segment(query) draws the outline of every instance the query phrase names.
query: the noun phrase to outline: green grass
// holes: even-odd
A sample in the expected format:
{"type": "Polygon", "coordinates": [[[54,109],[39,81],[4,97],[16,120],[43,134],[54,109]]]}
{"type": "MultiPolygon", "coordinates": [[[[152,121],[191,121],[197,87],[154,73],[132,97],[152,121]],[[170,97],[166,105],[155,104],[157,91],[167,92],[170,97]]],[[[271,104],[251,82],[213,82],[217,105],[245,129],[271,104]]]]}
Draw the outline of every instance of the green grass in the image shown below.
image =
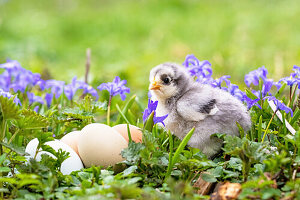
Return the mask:
{"type": "Polygon", "coordinates": [[[136,92],[144,93],[147,88],[149,71],[153,66],[166,61],[182,62],[187,54],[194,54],[201,60],[208,60],[212,63],[215,77],[225,74],[231,75],[233,82],[242,82],[244,75],[251,70],[265,65],[275,80],[290,73],[292,65],[299,64],[300,56],[300,22],[298,12],[300,5],[297,1],[271,1],[253,0],[241,1],[192,1],[126,0],[106,1],[88,0],[84,1],[74,0],[63,1],[17,0],[0,0],[0,63],[4,62],[6,58],[16,59],[25,67],[37,72],[49,71],[53,78],[69,81],[75,75],[82,79],[84,75],[85,52],[88,47],[92,49],[92,65],[90,79],[96,84],[105,81],[111,81],[116,74],[127,79],[130,87],[136,92]]]}

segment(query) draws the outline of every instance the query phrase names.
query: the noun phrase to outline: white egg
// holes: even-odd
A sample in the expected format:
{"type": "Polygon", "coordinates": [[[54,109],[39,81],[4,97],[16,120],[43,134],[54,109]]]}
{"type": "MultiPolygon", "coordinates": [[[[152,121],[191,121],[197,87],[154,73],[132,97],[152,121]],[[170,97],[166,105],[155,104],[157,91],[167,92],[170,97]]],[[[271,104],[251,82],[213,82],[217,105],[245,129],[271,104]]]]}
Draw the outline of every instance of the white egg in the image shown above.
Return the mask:
{"type": "Polygon", "coordinates": [[[93,165],[99,166],[100,165],[106,167],[110,165],[113,165],[124,160],[121,155],[121,151],[129,145],[124,138],[115,130],[109,126],[102,124],[98,123],[94,123],[86,126],[82,129],[79,137],[78,144],[78,148],[79,154],[85,166],[89,167],[93,165]]]}
{"type": "MultiPolygon", "coordinates": [[[[72,171],[76,171],[81,169],[83,168],[83,164],[81,160],[75,151],[70,147],[64,143],[58,140],[53,140],[55,141],[51,141],[44,143],[52,147],[56,152],[60,149],[64,151],[69,152],[69,157],[65,160],[62,162],[60,170],[62,174],[67,175],[71,173],[72,171]]],[[[29,157],[34,158],[39,141],[36,137],[35,139],[31,140],[26,147],[25,152],[29,154],[29,157]]],[[[36,160],[39,161],[41,160],[41,156],[42,154],[46,154],[55,158],[55,156],[49,152],[41,151],[36,155],[36,160]]]]}
{"type": "Polygon", "coordinates": [[[79,136],[81,133],[81,131],[74,131],[72,132],[71,132],[67,134],[60,139],[60,141],[68,145],[69,146],[79,155],[78,150],[78,140],[79,136]]]}

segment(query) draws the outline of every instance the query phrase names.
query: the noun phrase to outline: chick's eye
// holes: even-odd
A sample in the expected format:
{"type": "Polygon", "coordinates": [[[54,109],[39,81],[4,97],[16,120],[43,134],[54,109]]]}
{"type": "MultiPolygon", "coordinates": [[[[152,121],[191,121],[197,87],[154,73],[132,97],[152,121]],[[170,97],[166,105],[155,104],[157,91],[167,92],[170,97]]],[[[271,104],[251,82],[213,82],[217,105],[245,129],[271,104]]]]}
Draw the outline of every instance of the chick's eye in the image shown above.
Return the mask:
{"type": "Polygon", "coordinates": [[[170,82],[170,79],[166,77],[166,78],[163,79],[163,81],[166,85],[167,84],[170,82]]]}

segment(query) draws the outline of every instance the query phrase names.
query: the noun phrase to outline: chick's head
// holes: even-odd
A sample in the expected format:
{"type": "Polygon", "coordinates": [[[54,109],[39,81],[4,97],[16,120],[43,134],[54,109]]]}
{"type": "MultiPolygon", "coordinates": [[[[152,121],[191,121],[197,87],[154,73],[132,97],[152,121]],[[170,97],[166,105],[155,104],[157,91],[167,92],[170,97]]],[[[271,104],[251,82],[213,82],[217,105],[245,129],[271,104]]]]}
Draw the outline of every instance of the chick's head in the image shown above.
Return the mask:
{"type": "Polygon", "coordinates": [[[152,95],[156,96],[159,99],[165,100],[166,99],[173,97],[181,93],[191,80],[191,78],[185,69],[179,65],[174,63],[163,63],[153,68],[150,72],[149,81],[150,81],[149,90],[150,90],[152,95]]]}

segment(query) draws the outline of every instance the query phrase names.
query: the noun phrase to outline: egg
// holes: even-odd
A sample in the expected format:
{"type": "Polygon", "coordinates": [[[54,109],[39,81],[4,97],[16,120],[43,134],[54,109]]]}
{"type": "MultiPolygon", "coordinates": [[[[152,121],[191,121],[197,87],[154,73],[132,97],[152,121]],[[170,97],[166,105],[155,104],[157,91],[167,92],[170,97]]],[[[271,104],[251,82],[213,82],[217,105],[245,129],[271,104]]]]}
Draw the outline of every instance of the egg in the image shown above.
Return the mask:
{"type": "MultiPolygon", "coordinates": [[[[133,125],[129,125],[129,128],[132,140],[137,143],[139,142],[140,144],[142,141],[142,133],[141,129],[133,125]]],[[[119,132],[125,139],[128,143],[129,141],[127,128],[127,124],[121,124],[117,125],[113,127],[112,128],[119,132]]]]}
{"type": "Polygon", "coordinates": [[[110,165],[113,165],[124,160],[124,159],[121,155],[121,151],[129,145],[124,138],[115,130],[109,126],[103,124],[97,123],[93,123],[84,127],[81,131],[78,142],[78,148],[79,154],[85,166],[89,167],[93,165],[99,166],[100,165],[106,167],[110,165]]]}
{"type": "MultiPolygon", "coordinates": [[[[55,141],[50,141],[45,143],[45,144],[50,146],[51,147],[57,152],[60,148],[64,151],[69,152],[69,157],[62,162],[60,170],[62,174],[67,175],[71,173],[72,171],[76,171],[81,169],[83,168],[83,164],[81,160],[75,151],[70,147],[64,143],[58,140],[53,140],[55,141]]],[[[34,158],[39,142],[37,138],[35,138],[28,143],[26,147],[25,152],[29,154],[29,157],[34,158]]],[[[41,156],[42,154],[46,154],[54,158],[56,157],[52,154],[48,152],[44,151],[39,151],[36,157],[36,160],[39,161],[41,160],[41,156]]]]}
{"type": "Polygon", "coordinates": [[[60,139],[60,141],[68,145],[69,146],[79,155],[78,150],[78,139],[81,132],[82,131],[75,131],[71,132],[67,134],[60,139]]]}

